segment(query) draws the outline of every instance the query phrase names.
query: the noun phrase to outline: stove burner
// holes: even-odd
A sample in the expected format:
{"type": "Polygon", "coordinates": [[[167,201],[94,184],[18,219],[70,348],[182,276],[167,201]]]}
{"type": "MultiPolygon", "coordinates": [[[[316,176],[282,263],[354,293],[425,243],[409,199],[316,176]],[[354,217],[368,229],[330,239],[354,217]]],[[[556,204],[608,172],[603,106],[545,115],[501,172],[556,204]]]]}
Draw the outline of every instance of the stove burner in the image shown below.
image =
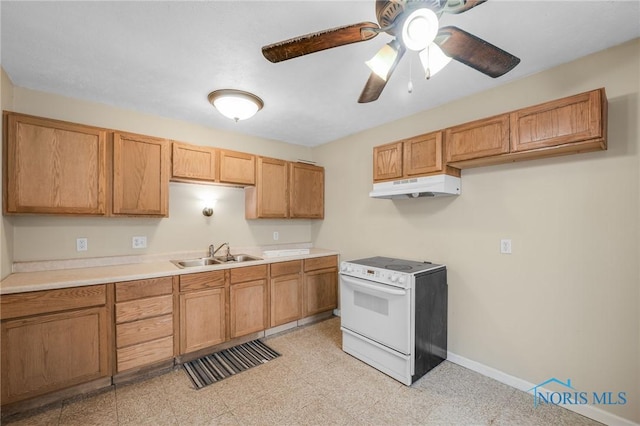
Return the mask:
{"type": "Polygon", "coordinates": [[[410,265],[396,264],[390,264],[384,266],[385,269],[399,271],[408,271],[413,269],[410,265]]]}

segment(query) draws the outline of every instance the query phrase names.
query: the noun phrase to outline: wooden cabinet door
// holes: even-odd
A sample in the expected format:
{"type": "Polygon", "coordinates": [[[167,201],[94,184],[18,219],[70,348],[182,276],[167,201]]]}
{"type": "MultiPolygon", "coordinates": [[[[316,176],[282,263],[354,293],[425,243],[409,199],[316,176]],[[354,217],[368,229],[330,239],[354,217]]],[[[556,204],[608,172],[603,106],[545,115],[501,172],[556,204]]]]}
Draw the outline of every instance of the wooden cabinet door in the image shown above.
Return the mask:
{"type": "Polygon", "coordinates": [[[445,137],[447,162],[454,162],[504,154],[509,152],[509,114],[501,115],[464,124],[446,129],[445,137]]]}
{"type": "Polygon", "coordinates": [[[605,126],[602,119],[603,115],[603,108],[604,90],[600,89],[523,109],[511,113],[511,152],[517,152],[556,146],[571,143],[604,138],[605,126]]]}
{"type": "Polygon", "coordinates": [[[276,277],[272,277],[270,283],[270,326],[273,327],[300,319],[302,312],[302,281],[300,273],[287,275],[276,277]]]}
{"type": "Polygon", "coordinates": [[[403,143],[403,176],[409,176],[424,175],[436,172],[441,172],[443,168],[442,136],[443,132],[439,131],[404,140],[403,143]]]}
{"type": "Polygon", "coordinates": [[[76,124],[16,114],[7,114],[6,119],[7,136],[6,165],[6,199],[5,212],[10,213],[82,214],[91,215],[105,215],[107,203],[106,190],[106,130],[76,124]]]}
{"type": "Polygon", "coordinates": [[[397,142],[375,147],[374,146],[373,157],[373,181],[379,181],[402,178],[403,173],[403,153],[402,142],[397,142]]]}
{"type": "Polygon", "coordinates": [[[217,178],[217,149],[210,147],[199,146],[176,142],[172,142],[172,179],[179,180],[184,179],[189,180],[194,179],[214,182],[217,178]]]}
{"type": "Polygon", "coordinates": [[[299,218],[322,219],[324,216],[324,168],[312,165],[301,163],[289,163],[289,217],[294,218],[299,218]]]}
{"type": "Polygon", "coordinates": [[[245,185],[254,185],[256,181],[255,174],[256,158],[254,155],[245,153],[225,150],[220,150],[220,182],[225,183],[245,185]]]}
{"type": "Polygon", "coordinates": [[[169,152],[169,144],[166,140],[144,136],[114,132],[113,161],[113,213],[117,215],[142,215],[167,217],[168,213],[169,152]]]}
{"type": "Polygon", "coordinates": [[[288,217],[288,178],[287,161],[262,157],[258,157],[257,162],[257,177],[255,187],[251,187],[245,188],[245,217],[250,219],[259,218],[284,218],[288,217]]]}
{"type": "Polygon", "coordinates": [[[180,303],[180,353],[184,354],[208,347],[216,345],[225,341],[225,291],[224,287],[187,293],[179,295],[180,303]]]}
{"type": "Polygon", "coordinates": [[[1,397],[3,405],[9,403],[40,395],[110,375],[108,357],[111,350],[108,346],[108,328],[107,311],[105,307],[92,308],[4,321],[1,326],[2,365],[1,374],[1,397]]]}
{"type": "Polygon", "coordinates": [[[308,316],[336,308],[337,306],[337,269],[332,268],[313,271],[305,273],[304,278],[303,303],[303,316],[308,316]]]}
{"type": "Polygon", "coordinates": [[[267,301],[266,280],[257,280],[231,285],[230,291],[230,320],[231,338],[239,337],[248,334],[264,330],[268,327],[267,318],[267,301]]]}

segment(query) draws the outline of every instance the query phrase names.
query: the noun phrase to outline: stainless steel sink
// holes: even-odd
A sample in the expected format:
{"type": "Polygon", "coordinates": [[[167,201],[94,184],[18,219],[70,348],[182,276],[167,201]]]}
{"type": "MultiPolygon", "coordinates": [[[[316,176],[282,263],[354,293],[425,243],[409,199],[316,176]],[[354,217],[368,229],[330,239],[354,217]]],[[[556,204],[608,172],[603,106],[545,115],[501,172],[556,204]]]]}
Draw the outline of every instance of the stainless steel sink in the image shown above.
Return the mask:
{"type": "Polygon", "coordinates": [[[218,256],[214,258],[216,260],[221,263],[238,262],[244,262],[249,261],[262,260],[262,258],[245,254],[239,254],[235,255],[231,255],[228,259],[226,256],[218,256]]]}
{"type": "Polygon", "coordinates": [[[240,254],[236,255],[232,255],[228,258],[225,256],[208,257],[182,260],[172,260],[171,262],[181,268],[199,267],[222,264],[245,262],[249,261],[262,260],[262,258],[245,254],[240,254]]]}
{"type": "Polygon", "coordinates": [[[195,258],[197,259],[177,260],[170,261],[177,266],[182,268],[197,267],[220,264],[221,262],[214,258],[195,258]]]}

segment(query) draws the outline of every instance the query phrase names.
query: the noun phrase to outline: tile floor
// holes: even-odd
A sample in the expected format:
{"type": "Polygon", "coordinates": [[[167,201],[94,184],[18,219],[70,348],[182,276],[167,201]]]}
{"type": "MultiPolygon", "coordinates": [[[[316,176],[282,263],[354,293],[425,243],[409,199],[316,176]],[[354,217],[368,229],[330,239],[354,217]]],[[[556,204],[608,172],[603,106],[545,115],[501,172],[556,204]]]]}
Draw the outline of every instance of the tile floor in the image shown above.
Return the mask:
{"type": "Polygon", "coordinates": [[[541,406],[533,408],[532,396],[452,363],[445,361],[410,387],[405,386],[341,351],[340,319],[334,318],[264,339],[266,343],[283,355],[268,363],[196,391],[182,369],[132,384],[122,385],[95,395],[57,404],[28,414],[6,419],[2,424],[23,425],[209,425],[225,424],[248,425],[407,425],[412,424],[445,425],[595,425],[600,424],[558,406],[541,406]]]}

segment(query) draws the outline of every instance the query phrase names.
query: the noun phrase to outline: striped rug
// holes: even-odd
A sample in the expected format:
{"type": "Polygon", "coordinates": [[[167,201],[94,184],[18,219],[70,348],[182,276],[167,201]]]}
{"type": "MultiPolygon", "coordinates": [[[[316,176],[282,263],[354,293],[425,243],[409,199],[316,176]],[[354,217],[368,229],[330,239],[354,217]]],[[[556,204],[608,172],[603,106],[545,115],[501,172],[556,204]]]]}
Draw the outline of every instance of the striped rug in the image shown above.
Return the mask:
{"type": "Polygon", "coordinates": [[[267,362],[280,356],[281,355],[259,340],[254,340],[200,358],[183,364],[184,369],[197,390],[206,386],[224,379],[251,368],[267,362]]]}

